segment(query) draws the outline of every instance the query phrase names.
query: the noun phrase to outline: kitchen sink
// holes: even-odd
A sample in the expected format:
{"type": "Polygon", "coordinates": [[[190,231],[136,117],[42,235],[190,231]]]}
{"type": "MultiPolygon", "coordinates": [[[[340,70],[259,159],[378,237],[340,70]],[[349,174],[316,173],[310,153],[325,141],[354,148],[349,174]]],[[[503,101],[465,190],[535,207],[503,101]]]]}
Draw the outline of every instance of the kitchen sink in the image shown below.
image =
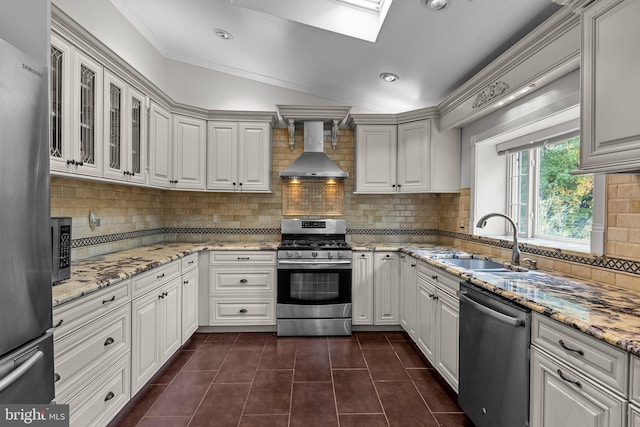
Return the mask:
{"type": "Polygon", "coordinates": [[[477,271],[511,271],[506,268],[500,263],[493,261],[485,259],[471,258],[452,258],[450,259],[444,259],[440,260],[441,262],[463,268],[468,270],[477,271]]]}

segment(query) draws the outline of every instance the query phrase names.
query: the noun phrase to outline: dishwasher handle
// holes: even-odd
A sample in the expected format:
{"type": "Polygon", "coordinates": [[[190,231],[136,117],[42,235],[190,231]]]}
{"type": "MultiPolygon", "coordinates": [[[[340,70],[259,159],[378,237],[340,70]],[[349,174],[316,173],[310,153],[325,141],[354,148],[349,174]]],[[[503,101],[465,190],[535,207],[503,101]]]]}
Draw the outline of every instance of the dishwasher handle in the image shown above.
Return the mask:
{"type": "Polygon", "coordinates": [[[465,292],[459,291],[457,293],[459,298],[463,301],[474,306],[477,309],[487,315],[497,320],[512,326],[515,327],[520,327],[525,326],[526,322],[525,320],[507,315],[494,310],[475,301],[467,296],[465,292]]]}

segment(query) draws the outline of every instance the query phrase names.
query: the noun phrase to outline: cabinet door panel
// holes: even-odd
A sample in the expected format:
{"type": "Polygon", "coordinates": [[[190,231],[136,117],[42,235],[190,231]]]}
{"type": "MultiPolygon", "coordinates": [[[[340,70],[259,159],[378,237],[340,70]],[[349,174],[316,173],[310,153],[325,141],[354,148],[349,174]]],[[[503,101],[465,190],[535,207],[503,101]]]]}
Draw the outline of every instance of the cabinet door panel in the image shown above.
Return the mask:
{"type": "Polygon", "coordinates": [[[356,192],[364,192],[383,193],[395,192],[397,157],[397,126],[359,126],[357,131],[356,152],[356,192]]]}
{"type": "Polygon", "coordinates": [[[398,185],[400,185],[400,191],[407,192],[414,192],[429,191],[430,164],[429,160],[430,152],[430,120],[424,120],[419,122],[404,124],[398,126],[398,185]]]}
{"type": "Polygon", "coordinates": [[[206,125],[204,120],[197,119],[183,116],[174,116],[173,121],[173,142],[174,146],[173,161],[173,177],[177,182],[175,188],[192,189],[204,189],[206,176],[206,125]]]}
{"type": "Polygon", "coordinates": [[[125,155],[127,159],[127,169],[130,174],[126,177],[129,182],[135,182],[144,184],[146,182],[147,168],[147,127],[146,97],[136,89],[129,87],[128,91],[125,127],[126,139],[128,143],[125,155]]]}
{"type": "Polygon", "coordinates": [[[459,346],[458,342],[459,330],[459,301],[443,292],[438,291],[437,310],[437,316],[436,325],[438,325],[438,338],[436,348],[438,354],[436,368],[456,392],[458,389],[458,384],[459,346]]]}
{"type": "Polygon", "coordinates": [[[161,298],[162,307],[160,311],[162,329],[161,330],[162,335],[160,339],[161,346],[160,363],[162,364],[178,350],[182,343],[182,331],[181,327],[182,319],[181,308],[182,310],[180,278],[173,279],[173,281],[162,287],[163,298],[161,298]]]}
{"type": "Polygon", "coordinates": [[[237,153],[238,127],[237,123],[217,122],[211,122],[208,127],[208,154],[207,177],[207,188],[219,190],[235,190],[237,186],[237,153]]]}
{"type": "Polygon", "coordinates": [[[127,148],[126,143],[125,123],[126,117],[125,113],[126,109],[126,83],[109,71],[105,71],[104,82],[104,135],[103,140],[104,144],[104,176],[110,178],[120,180],[124,180],[126,175],[123,173],[127,167],[125,152],[127,148]]]}
{"type": "Polygon", "coordinates": [[[172,173],[171,115],[167,110],[152,102],[150,109],[149,123],[150,177],[150,183],[155,186],[166,187],[171,186],[170,181],[173,180],[172,173]]]}
{"type": "Polygon", "coordinates": [[[416,340],[417,322],[417,266],[417,260],[408,255],[401,255],[402,262],[401,273],[401,307],[400,311],[401,315],[401,325],[412,338],[416,340]]]}
{"type": "Polygon", "coordinates": [[[640,42],[640,28],[637,24],[637,18],[640,14],[640,3],[632,0],[602,0],[594,3],[585,10],[582,23],[583,33],[582,84],[581,145],[581,168],[586,170],[602,168],[609,171],[636,169],[640,166],[640,123],[637,119],[637,101],[640,97],[640,57],[637,53],[637,47],[640,42]]]}
{"type": "Polygon", "coordinates": [[[182,344],[184,344],[198,328],[198,268],[190,271],[182,276],[182,344]]]}
{"type": "Polygon", "coordinates": [[[255,123],[240,123],[239,128],[239,151],[238,158],[240,163],[238,170],[238,183],[240,190],[247,191],[270,191],[271,165],[271,161],[270,126],[267,124],[255,123]]]}
{"type": "Polygon", "coordinates": [[[132,302],[132,374],[131,388],[132,394],[136,393],[161,366],[158,349],[160,321],[158,298],[158,292],[152,292],[132,302]]]}
{"type": "Polygon", "coordinates": [[[399,309],[399,297],[400,293],[399,278],[399,257],[397,253],[374,253],[374,299],[375,313],[374,324],[400,324],[399,309]]]}
{"type": "Polygon", "coordinates": [[[434,351],[436,327],[435,322],[436,318],[435,313],[435,303],[433,298],[435,295],[435,288],[430,284],[418,276],[418,345],[424,354],[431,363],[435,363],[435,355],[434,351]]]}
{"type": "Polygon", "coordinates": [[[531,377],[531,404],[530,423],[532,427],[623,427],[625,422],[626,404],[622,399],[605,391],[573,371],[553,361],[534,348],[532,352],[531,377]]]}
{"type": "Polygon", "coordinates": [[[51,127],[50,150],[50,166],[52,171],[72,172],[73,167],[66,161],[73,158],[72,146],[70,133],[71,115],[71,46],[64,42],[53,33],[51,39],[51,127]]]}
{"type": "Polygon", "coordinates": [[[373,277],[374,273],[373,256],[373,252],[354,252],[353,257],[352,282],[352,324],[357,325],[373,325],[373,303],[374,299],[373,290],[373,277]]]}

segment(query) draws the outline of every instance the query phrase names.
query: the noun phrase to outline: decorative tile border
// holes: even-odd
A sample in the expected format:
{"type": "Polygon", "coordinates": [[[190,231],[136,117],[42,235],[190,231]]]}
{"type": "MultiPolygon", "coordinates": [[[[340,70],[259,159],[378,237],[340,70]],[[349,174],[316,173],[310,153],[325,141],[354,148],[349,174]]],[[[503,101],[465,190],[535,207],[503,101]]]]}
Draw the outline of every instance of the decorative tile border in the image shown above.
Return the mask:
{"type": "MultiPolygon", "coordinates": [[[[72,248],[79,248],[160,234],[209,234],[213,235],[228,234],[280,234],[280,228],[157,228],[76,239],[72,239],[72,248]]],[[[547,249],[520,243],[521,252],[580,264],[633,274],[640,275],[640,261],[627,260],[618,258],[584,256],[576,253],[564,252],[560,249],[547,249]]],[[[460,233],[434,229],[347,229],[347,235],[417,235],[440,236],[508,249],[512,249],[514,245],[510,241],[470,235],[465,233],[460,233]]]]}

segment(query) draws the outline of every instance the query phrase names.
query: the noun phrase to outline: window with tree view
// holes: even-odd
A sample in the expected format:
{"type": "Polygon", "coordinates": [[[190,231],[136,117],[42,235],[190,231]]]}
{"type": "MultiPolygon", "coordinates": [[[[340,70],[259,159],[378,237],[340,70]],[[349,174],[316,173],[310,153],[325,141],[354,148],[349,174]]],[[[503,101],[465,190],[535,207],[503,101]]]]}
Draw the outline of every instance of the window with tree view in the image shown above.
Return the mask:
{"type": "Polygon", "coordinates": [[[557,239],[588,242],[590,237],[593,213],[593,177],[589,175],[572,175],[571,171],[578,169],[579,155],[579,136],[546,145],[520,151],[509,155],[509,203],[511,214],[518,224],[519,234],[526,237],[549,239],[557,239]]]}

